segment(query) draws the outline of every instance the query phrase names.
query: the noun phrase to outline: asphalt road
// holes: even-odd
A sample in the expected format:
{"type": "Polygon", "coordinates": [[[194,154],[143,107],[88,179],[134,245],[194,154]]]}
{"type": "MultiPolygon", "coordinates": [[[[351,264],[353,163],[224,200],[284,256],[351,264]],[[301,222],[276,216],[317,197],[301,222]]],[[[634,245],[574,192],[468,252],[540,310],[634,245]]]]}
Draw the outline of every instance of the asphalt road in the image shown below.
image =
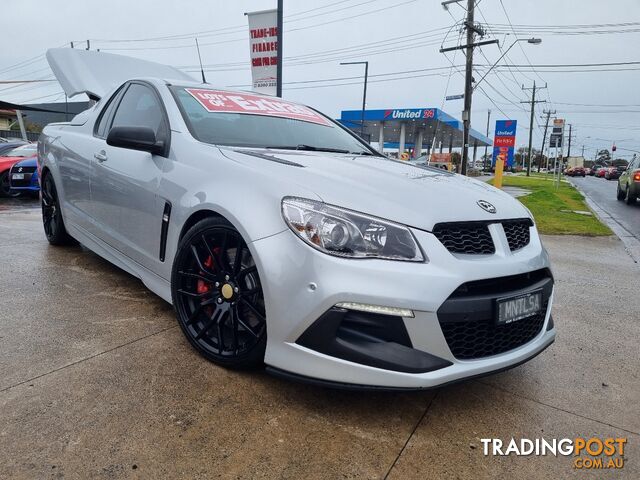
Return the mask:
{"type": "Polygon", "coordinates": [[[617,181],[588,176],[586,177],[568,177],[568,179],[583,191],[593,201],[636,238],[640,241],[640,201],[636,201],[635,206],[630,206],[623,202],[616,199],[617,181]]]}
{"type": "Polygon", "coordinates": [[[33,201],[0,202],[0,479],[83,478],[200,479],[289,478],[328,479],[487,478],[640,478],[640,389],[638,265],[631,262],[618,238],[547,237],[543,239],[552,259],[556,284],[554,319],[559,333],[555,344],[532,361],[507,372],[432,391],[413,393],[370,393],[335,391],[280,380],[259,372],[236,372],[217,367],[196,354],[182,335],[170,306],[152,294],[136,279],[80,247],[57,248],[47,245],[42,230],[40,213],[33,201]],[[586,471],[573,468],[573,456],[485,457],[480,439],[555,439],[593,436],[626,438],[625,467],[616,471],[586,471]]]}

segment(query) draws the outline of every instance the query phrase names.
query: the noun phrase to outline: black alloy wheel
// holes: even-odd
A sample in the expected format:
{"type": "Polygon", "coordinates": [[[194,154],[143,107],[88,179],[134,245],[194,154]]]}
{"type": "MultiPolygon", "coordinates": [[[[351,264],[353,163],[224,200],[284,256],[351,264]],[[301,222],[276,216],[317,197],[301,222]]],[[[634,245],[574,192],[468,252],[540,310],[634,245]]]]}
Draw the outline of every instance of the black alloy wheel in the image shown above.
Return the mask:
{"type": "Polygon", "coordinates": [[[52,176],[49,172],[44,175],[41,190],[41,201],[43,224],[46,237],[49,243],[56,246],[63,245],[67,245],[75,243],[74,239],[67,233],[60,210],[56,187],[52,176]]]}
{"type": "Polygon", "coordinates": [[[255,262],[243,238],[231,224],[222,218],[212,217],[200,221],[185,234],[179,245],[172,269],[172,297],[178,320],[183,332],[189,341],[204,357],[223,366],[235,368],[254,367],[263,364],[266,341],[266,318],[263,292],[255,262]]]}
{"type": "Polygon", "coordinates": [[[8,170],[1,173],[0,176],[0,197],[9,197],[14,198],[20,196],[20,192],[12,191],[10,187],[10,171],[8,170]]]}

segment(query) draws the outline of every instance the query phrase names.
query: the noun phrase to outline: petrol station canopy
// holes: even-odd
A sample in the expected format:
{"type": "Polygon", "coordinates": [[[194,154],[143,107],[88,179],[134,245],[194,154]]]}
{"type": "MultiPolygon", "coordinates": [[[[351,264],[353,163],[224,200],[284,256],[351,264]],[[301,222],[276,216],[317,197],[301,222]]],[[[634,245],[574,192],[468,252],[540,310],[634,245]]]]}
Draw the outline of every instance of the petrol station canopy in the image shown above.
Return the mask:
{"type": "MultiPolygon", "coordinates": [[[[429,154],[433,144],[434,152],[450,151],[454,148],[461,148],[463,144],[463,123],[438,108],[407,108],[405,109],[380,109],[364,111],[364,122],[363,137],[383,145],[385,149],[396,149],[400,152],[411,149],[416,157],[423,151],[429,154]]],[[[363,110],[346,110],[341,112],[341,117],[338,121],[358,134],[361,132],[363,110]]],[[[471,128],[469,145],[474,151],[474,159],[477,147],[492,146],[492,139],[471,128]]]]}

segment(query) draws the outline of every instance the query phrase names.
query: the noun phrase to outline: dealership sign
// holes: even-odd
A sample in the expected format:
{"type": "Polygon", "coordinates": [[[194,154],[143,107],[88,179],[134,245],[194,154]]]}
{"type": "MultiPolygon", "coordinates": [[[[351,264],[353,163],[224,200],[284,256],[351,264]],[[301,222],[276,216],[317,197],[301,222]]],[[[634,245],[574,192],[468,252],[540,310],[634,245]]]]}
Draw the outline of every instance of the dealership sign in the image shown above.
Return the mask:
{"type": "Polygon", "coordinates": [[[249,28],[250,50],[251,66],[253,90],[257,92],[276,96],[277,90],[277,54],[278,50],[277,35],[277,9],[267,10],[247,13],[249,28]]]}
{"type": "Polygon", "coordinates": [[[308,107],[276,98],[272,98],[248,93],[238,93],[212,89],[192,88],[184,89],[205,109],[209,112],[250,114],[286,118],[325,125],[331,125],[330,120],[308,107]]]}
{"type": "Polygon", "coordinates": [[[499,158],[503,160],[505,167],[512,167],[514,159],[514,152],[516,132],[517,122],[516,120],[497,120],[496,123],[492,164],[495,165],[496,160],[499,158]]]}
{"type": "Polygon", "coordinates": [[[393,110],[384,110],[384,120],[397,119],[430,119],[435,118],[435,109],[397,109],[393,110]]]}

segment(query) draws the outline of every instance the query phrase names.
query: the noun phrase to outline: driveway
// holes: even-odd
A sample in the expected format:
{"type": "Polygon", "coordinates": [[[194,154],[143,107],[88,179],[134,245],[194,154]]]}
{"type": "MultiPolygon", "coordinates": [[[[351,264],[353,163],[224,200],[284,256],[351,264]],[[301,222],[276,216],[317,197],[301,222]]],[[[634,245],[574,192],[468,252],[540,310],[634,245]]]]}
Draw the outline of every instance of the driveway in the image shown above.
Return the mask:
{"type": "Polygon", "coordinates": [[[554,318],[559,333],[556,343],[529,363],[500,374],[428,392],[399,393],[343,392],[283,381],[260,372],[240,372],[221,369],[198,356],[183,338],[170,306],[146,290],[139,281],[80,247],[51,248],[44,239],[39,211],[32,201],[4,203],[0,213],[0,478],[72,478],[323,478],[640,478],[640,387],[638,266],[631,262],[618,238],[547,237],[543,239],[552,257],[557,284],[554,318]],[[567,438],[578,437],[627,437],[625,466],[622,470],[598,472],[573,469],[572,456],[484,457],[480,439],[567,438]]]}

